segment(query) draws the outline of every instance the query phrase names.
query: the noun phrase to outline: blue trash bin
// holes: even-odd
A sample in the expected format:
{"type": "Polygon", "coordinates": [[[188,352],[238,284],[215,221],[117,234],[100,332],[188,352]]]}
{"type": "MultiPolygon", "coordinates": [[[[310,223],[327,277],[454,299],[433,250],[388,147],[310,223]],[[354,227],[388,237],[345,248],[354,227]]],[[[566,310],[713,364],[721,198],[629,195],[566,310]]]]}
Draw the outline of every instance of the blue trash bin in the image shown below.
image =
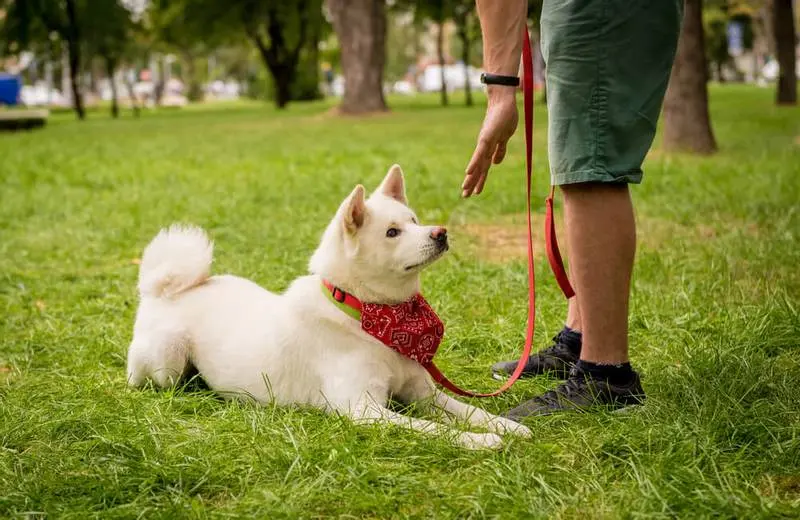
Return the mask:
{"type": "Polygon", "coordinates": [[[13,106],[19,104],[20,100],[20,94],[22,83],[20,77],[15,75],[0,73],[0,105],[4,104],[13,106]]]}

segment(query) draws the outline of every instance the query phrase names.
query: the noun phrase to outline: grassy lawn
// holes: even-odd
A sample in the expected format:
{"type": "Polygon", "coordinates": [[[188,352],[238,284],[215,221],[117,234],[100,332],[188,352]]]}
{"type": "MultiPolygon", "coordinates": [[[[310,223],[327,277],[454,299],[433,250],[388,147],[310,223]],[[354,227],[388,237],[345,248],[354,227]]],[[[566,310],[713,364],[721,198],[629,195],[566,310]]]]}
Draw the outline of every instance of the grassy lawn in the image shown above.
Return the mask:
{"type": "MultiPolygon", "coordinates": [[[[627,414],[564,415],[530,420],[534,440],[514,440],[501,452],[469,452],[398,428],[363,428],[312,410],[249,406],[190,391],[128,391],[123,368],[135,311],[136,258],[160,227],[179,220],[205,226],[217,243],[215,272],[235,272],[277,292],[306,270],[307,261],[335,208],[358,181],[373,189],[394,161],[405,167],[411,201],[424,221],[450,225],[454,248],[424,277],[425,293],[449,326],[438,361],[452,379],[474,389],[490,389],[489,364],[518,352],[524,336],[526,293],[521,221],[524,199],[522,138],[515,137],[506,163],[492,172],[485,195],[462,202],[458,188],[484,111],[479,107],[437,108],[434,98],[394,100],[393,114],[365,119],[331,118],[325,104],[298,105],[281,114],[266,106],[246,104],[168,111],[112,121],[100,112],[81,125],[69,115],[56,115],[43,131],[0,136],[0,518],[35,512],[52,517],[377,517],[747,518],[795,516],[800,500],[800,109],[773,107],[773,91],[730,86],[712,90],[712,113],[721,152],[710,159],[663,155],[656,146],[645,165],[645,183],[633,189],[640,229],[631,314],[632,357],[644,375],[647,405],[627,414]]],[[[566,305],[540,256],[537,345],[543,345],[561,326],[566,305]]],[[[520,383],[502,397],[480,403],[498,413],[556,383],[541,377],[520,383]]],[[[545,110],[537,108],[536,201],[546,195],[545,110]]]]}

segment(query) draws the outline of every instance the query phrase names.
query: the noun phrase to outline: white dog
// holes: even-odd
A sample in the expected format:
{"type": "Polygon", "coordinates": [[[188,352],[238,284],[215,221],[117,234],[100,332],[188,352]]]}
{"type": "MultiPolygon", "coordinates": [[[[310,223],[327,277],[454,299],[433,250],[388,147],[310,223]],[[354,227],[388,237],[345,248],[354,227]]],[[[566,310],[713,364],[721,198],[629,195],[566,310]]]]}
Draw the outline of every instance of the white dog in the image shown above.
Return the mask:
{"type": "Polygon", "coordinates": [[[200,228],[174,226],[161,231],[144,251],[139,280],[140,302],[128,355],[128,384],[139,387],[149,379],[159,388],[175,384],[194,366],[210,388],[227,397],[248,396],[262,403],[309,405],[351,417],[354,421],[390,423],[437,435],[451,434],[458,444],[471,448],[488,448],[501,446],[500,432],[531,436],[529,428],[458,401],[437,390],[423,366],[399,354],[362,330],[359,322],[336,305],[324,292],[323,279],[364,302],[397,304],[410,299],[420,291],[419,273],[448,250],[444,228],[420,225],[407,203],[402,170],[393,165],[376,193],[365,201],[365,189],[359,184],[345,200],[328,227],[310,263],[311,274],[297,279],[283,295],[272,294],[249,280],[230,275],[210,276],[212,244],[200,228]],[[390,397],[406,403],[422,402],[442,411],[446,421],[462,420],[493,433],[462,432],[432,421],[407,417],[386,408],[390,397]]]}

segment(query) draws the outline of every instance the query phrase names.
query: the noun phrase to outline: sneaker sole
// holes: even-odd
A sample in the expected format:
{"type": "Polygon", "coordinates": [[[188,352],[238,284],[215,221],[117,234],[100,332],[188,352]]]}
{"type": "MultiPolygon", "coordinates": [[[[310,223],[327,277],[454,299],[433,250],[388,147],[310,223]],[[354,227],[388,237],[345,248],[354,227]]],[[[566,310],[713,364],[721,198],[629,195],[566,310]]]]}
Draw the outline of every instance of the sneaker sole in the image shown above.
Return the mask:
{"type": "Polygon", "coordinates": [[[544,417],[562,414],[589,414],[599,412],[610,413],[616,415],[625,415],[633,413],[645,403],[643,401],[638,403],[630,403],[620,407],[615,407],[612,405],[597,405],[588,407],[576,408],[567,408],[544,411],[535,413],[522,417],[509,416],[504,413],[499,416],[518,422],[520,422],[526,419],[537,417],[544,417]]]}
{"type": "Polygon", "coordinates": [[[631,404],[623,407],[612,410],[611,413],[615,415],[628,415],[636,411],[636,409],[642,406],[642,404],[631,404]]]}
{"type": "MultiPolygon", "coordinates": [[[[559,374],[553,371],[549,371],[536,374],[526,374],[524,373],[520,375],[519,379],[530,379],[543,376],[549,377],[553,379],[560,380],[564,380],[568,378],[568,374],[559,374]]],[[[510,377],[510,375],[505,373],[492,372],[492,378],[498,381],[507,381],[510,377]]]]}

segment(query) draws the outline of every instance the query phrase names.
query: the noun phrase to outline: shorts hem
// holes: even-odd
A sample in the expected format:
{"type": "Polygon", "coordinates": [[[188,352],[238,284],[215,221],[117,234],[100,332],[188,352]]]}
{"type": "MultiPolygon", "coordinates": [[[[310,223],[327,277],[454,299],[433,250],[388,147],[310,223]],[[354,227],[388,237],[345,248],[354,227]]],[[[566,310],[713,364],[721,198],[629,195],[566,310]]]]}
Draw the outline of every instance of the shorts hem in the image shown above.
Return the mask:
{"type": "Polygon", "coordinates": [[[643,174],[640,168],[621,172],[612,173],[607,171],[593,169],[551,174],[551,184],[558,186],[570,184],[589,183],[612,183],[639,184],[642,182],[643,174]]]}

